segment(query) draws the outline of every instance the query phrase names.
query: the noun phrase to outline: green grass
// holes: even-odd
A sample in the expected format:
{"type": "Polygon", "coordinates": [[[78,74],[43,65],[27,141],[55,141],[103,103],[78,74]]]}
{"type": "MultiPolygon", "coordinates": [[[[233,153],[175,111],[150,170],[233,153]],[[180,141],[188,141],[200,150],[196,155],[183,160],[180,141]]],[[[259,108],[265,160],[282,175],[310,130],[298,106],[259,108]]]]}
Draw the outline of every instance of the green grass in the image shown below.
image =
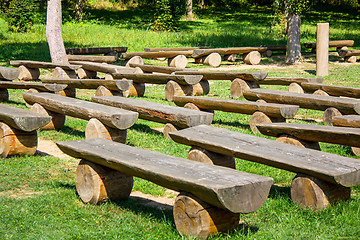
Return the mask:
{"type": "MultiPolygon", "coordinates": [[[[76,193],[74,175],[78,160],[74,159],[67,160],[38,155],[27,157],[12,157],[0,160],[0,238],[5,239],[181,239],[175,228],[171,211],[147,207],[132,197],[128,201],[110,202],[96,206],[83,204],[76,193]]],[[[130,51],[142,51],[144,47],[185,46],[210,46],[221,47],[248,46],[260,44],[283,44],[285,39],[277,40],[269,34],[269,28],[272,18],[270,9],[265,8],[252,8],[228,11],[213,9],[197,11],[197,20],[189,23],[181,22],[183,31],[176,33],[151,32],[147,29],[153,12],[134,9],[121,11],[92,9],[88,20],[81,24],[65,23],[63,27],[63,34],[66,47],[99,46],[128,46],[130,51]]],[[[360,187],[353,187],[350,201],[342,202],[322,211],[316,212],[300,208],[291,202],[289,185],[295,174],[252,162],[236,159],[236,168],[241,171],[272,177],[275,183],[265,204],[254,213],[241,215],[242,223],[234,232],[211,237],[214,239],[358,239],[360,235],[358,230],[360,222],[360,187]]],[[[45,25],[36,25],[30,33],[12,33],[7,31],[5,23],[0,18],[0,65],[9,65],[5,62],[14,59],[27,59],[45,61],[50,61],[45,35],[45,25]]],[[[313,11],[305,14],[302,20],[302,42],[315,41],[316,22],[330,21],[330,39],[355,39],[355,47],[359,47],[360,37],[359,16],[355,13],[323,12],[313,11]]],[[[137,147],[185,158],[190,148],[166,139],[156,129],[164,125],[139,119],[128,131],[127,144],[137,147]]],[[[360,87],[359,74],[360,64],[342,64],[340,58],[331,56],[330,75],[324,78],[325,83],[360,87]]],[[[83,139],[87,121],[67,117],[64,129],[56,131],[38,131],[41,138],[56,141],[83,139]]],[[[212,125],[252,135],[249,125],[250,116],[233,113],[216,112],[212,125]]],[[[314,59],[307,57],[305,63],[299,66],[267,69],[269,76],[308,76],[313,77],[315,68],[314,59]]],[[[156,196],[168,196],[166,189],[136,177],[133,189],[156,196]]],[[[140,99],[171,105],[175,105],[164,100],[164,85],[147,86],[145,96],[140,99]]],[[[211,81],[209,96],[223,98],[230,98],[230,81],[211,81]]],[[[350,147],[321,143],[321,150],[339,155],[356,158],[351,152],[350,147]]],[[[305,120],[292,120],[292,122],[317,124],[306,119],[321,119],[323,113],[319,111],[300,109],[298,117],[305,120]]],[[[26,108],[21,95],[24,90],[10,90],[10,102],[4,103],[17,107],[26,108]]],[[[78,98],[89,100],[95,91],[81,90],[76,93],[78,98]]],[[[261,65],[273,64],[282,65],[283,59],[271,58],[262,60],[261,65]]],[[[146,60],[147,63],[165,65],[162,61],[146,60]]],[[[266,88],[286,90],[286,87],[263,86],[266,88]]],[[[190,63],[190,67],[196,68],[204,67],[190,63]]],[[[236,65],[244,64],[239,61],[236,65]]]]}

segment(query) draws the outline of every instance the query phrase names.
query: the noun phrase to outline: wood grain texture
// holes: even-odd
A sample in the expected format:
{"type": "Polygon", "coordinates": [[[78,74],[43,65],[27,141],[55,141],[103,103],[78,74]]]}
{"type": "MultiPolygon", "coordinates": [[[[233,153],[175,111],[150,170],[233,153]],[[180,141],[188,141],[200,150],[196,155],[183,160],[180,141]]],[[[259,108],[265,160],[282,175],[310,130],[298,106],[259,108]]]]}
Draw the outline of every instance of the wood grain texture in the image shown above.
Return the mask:
{"type": "MultiPolygon", "coordinates": [[[[129,90],[132,84],[132,80],[122,79],[115,80],[95,79],[43,79],[42,82],[45,83],[66,84],[68,88],[90,89],[95,89],[99,87],[99,86],[103,86],[110,90],[118,91],[120,90],[124,91],[129,90]]],[[[1,83],[0,81],[0,85],[1,87],[1,83]]]]}
{"type": "Polygon", "coordinates": [[[52,68],[61,67],[62,69],[69,70],[76,70],[82,66],[80,65],[74,65],[60,64],[56,64],[49,62],[34,61],[28,60],[12,60],[14,61],[10,61],[10,65],[17,67],[21,66],[21,65],[25,66],[29,68],[52,68]]]}
{"type": "Polygon", "coordinates": [[[357,112],[360,112],[360,100],[354,99],[341,98],[332,96],[325,96],[309,94],[304,94],[287,92],[283,91],[262,89],[251,89],[249,90],[244,90],[243,95],[248,100],[255,101],[259,99],[263,99],[267,102],[274,103],[299,105],[301,108],[318,110],[325,111],[328,107],[333,107],[337,108],[341,113],[346,114],[357,114],[357,112]]]}
{"type": "Polygon", "coordinates": [[[206,56],[212,53],[219,53],[220,55],[239,54],[244,53],[248,53],[252,51],[264,52],[268,49],[265,47],[235,47],[231,48],[222,48],[202,49],[197,49],[193,50],[193,52],[192,57],[197,58],[201,57],[206,56]]]}
{"type": "Polygon", "coordinates": [[[190,102],[196,105],[201,109],[214,110],[218,110],[226,112],[232,112],[250,115],[257,111],[263,112],[269,116],[277,118],[293,118],[297,112],[299,107],[294,105],[274,104],[267,103],[251,102],[239,100],[222,99],[216,98],[205,97],[183,96],[174,96],[173,99],[175,104],[183,107],[186,103],[190,102]]]}
{"type": "Polygon", "coordinates": [[[19,76],[19,69],[17,68],[12,68],[0,66],[0,79],[7,80],[13,80],[18,78],[19,76]]]}
{"type": "Polygon", "coordinates": [[[354,159],[323,152],[282,143],[272,140],[249,135],[224,129],[204,125],[200,125],[175,132],[169,133],[170,137],[176,142],[187,145],[200,147],[217,153],[264,164],[289,171],[310,175],[335,184],[339,184],[348,187],[355,186],[360,184],[360,160],[354,159]]]}
{"type": "Polygon", "coordinates": [[[62,151],[76,158],[82,158],[127,174],[146,179],[162,186],[178,191],[184,191],[192,193],[200,199],[214,206],[228,210],[234,213],[248,213],[256,210],[263,204],[267,197],[272,183],[272,179],[268,177],[264,177],[214,165],[211,165],[180,158],[146,150],[137,148],[103,139],[89,139],[77,141],[59,142],[57,144],[62,151]]]}
{"type": "Polygon", "coordinates": [[[222,59],[220,54],[215,52],[213,53],[208,54],[210,55],[204,56],[203,55],[202,63],[206,65],[209,65],[213,67],[219,67],[221,64],[222,59]]]}
{"type": "Polygon", "coordinates": [[[239,78],[250,81],[259,81],[265,79],[267,76],[267,72],[257,71],[250,72],[242,71],[187,71],[183,70],[185,71],[175,71],[175,74],[180,75],[203,75],[203,79],[206,80],[233,80],[237,78],[239,78]]]}
{"type": "Polygon", "coordinates": [[[198,75],[175,75],[153,74],[136,74],[116,73],[112,73],[113,77],[116,79],[123,78],[130,79],[137,83],[142,83],[163,84],[167,84],[167,82],[171,80],[176,82],[182,85],[193,85],[197,83],[199,83],[202,78],[202,75],[196,74],[198,75]]]}
{"type": "Polygon", "coordinates": [[[172,106],[151,102],[142,100],[119,97],[114,96],[112,97],[92,97],[93,102],[99,103],[114,107],[132,111],[139,113],[139,118],[162,123],[171,123],[178,127],[183,128],[194,126],[202,124],[210,125],[213,119],[213,114],[209,113],[172,106]]]}
{"type": "Polygon", "coordinates": [[[133,112],[100,104],[77,99],[62,96],[54,94],[46,93],[24,93],[23,96],[25,101],[31,104],[38,103],[48,110],[56,112],[62,114],[74,117],[83,119],[88,120],[92,118],[96,118],[106,125],[110,127],[121,129],[126,129],[130,127],[134,124],[138,117],[138,113],[133,112]]]}
{"type": "Polygon", "coordinates": [[[0,121],[3,122],[12,127],[23,131],[30,132],[38,129],[43,126],[44,126],[50,122],[51,118],[51,117],[26,110],[5,105],[1,104],[0,107],[0,121]]]}
{"type": "Polygon", "coordinates": [[[356,98],[360,98],[360,88],[350,87],[335,85],[330,85],[318,83],[301,83],[302,88],[306,91],[304,92],[309,92],[313,93],[317,90],[322,90],[332,96],[342,96],[356,98]]]}
{"type": "Polygon", "coordinates": [[[248,53],[245,53],[243,59],[243,60],[246,64],[251,65],[258,65],[261,61],[261,55],[259,51],[252,51],[248,53]]]}
{"type": "Polygon", "coordinates": [[[332,121],[333,125],[337,126],[350,127],[356,128],[360,128],[360,115],[346,115],[342,116],[336,116],[332,118],[332,121]]]}

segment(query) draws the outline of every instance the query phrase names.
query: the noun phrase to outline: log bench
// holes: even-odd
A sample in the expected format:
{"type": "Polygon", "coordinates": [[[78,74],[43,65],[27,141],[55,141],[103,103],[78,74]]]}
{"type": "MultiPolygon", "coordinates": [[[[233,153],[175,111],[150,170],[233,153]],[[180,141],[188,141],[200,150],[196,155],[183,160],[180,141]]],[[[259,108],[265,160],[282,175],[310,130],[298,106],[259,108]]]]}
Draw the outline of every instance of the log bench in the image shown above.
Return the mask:
{"type": "Polygon", "coordinates": [[[271,57],[275,51],[277,52],[281,51],[280,52],[286,53],[287,47],[286,45],[262,45],[259,47],[266,47],[267,49],[263,54],[267,57],[271,57]]]}
{"type": "MultiPolygon", "coordinates": [[[[340,52],[345,46],[345,50],[348,47],[352,47],[354,45],[354,41],[352,40],[337,40],[333,41],[329,41],[329,47],[336,47],[337,51],[338,52],[340,52]]],[[[314,43],[304,43],[304,47],[307,48],[311,48],[311,52],[314,53],[316,52],[316,42],[312,42],[314,43]]]]}
{"type": "Polygon", "coordinates": [[[0,157],[7,158],[5,157],[16,155],[34,155],[36,151],[38,138],[37,137],[37,129],[41,128],[50,122],[51,117],[22,109],[0,104],[0,157]]]}
{"type": "Polygon", "coordinates": [[[67,54],[74,55],[79,55],[98,54],[110,55],[114,56],[119,55],[119,54],[127,51],[127,47],[84,47],[82,48],[67,48],[65,49],[67,54]]]}
{"type": "Polygon", "coordinates": [[[54,92],[60,92],[64,90],[67,86],[66,84],[46,84],[35,82],[24,82],[4,81],[0,81],[0,102],[4,101],[8,101],[9,97],[8,89],[31,89],[31,91],[35,91],[54,92]]]}
{"type": "MultiPolygon", "coordinates": [[[[356,128],[360,128],[360,115],[345,115],[343,116],[334,116],[332,119],[332,124],[335,126],[347,127],[356,128]]],[[[352,150],[355,155],[360,156],[360,148],[358,147],[351,147],[352,150]]]]}
{"type": "Polygon", "coordinates": [[[98,96],[115,96],[115,95],[127,97],[130,95],[135,95],[131,91],[132,84],[132,80],[120,79],[122,80],[116,80],[94,79],[43,79],[42,82],[45,83],[66,84],[68,88],[73,89],[71,88],[86,89],[96,89],[95,95],[98,96]]]}
{"type": "Polygon", "coordinates": [[[64,126],[65,116],[69,116],[86,120],[89,120],[85,132],[85,138],[95,138],[100,137],[115,141],[122,142],[126,142],[126,129],[130,128],[136,121],[138,117],[138,113],[125,110],[100,104],[53,94],[49,93],[24,93],[23,98],[27,103],[32,105],[31,111],[44,114],[52,117],[52,121],[47,125],[41,128],[45,130],[52,129],[60,129],[64,126]]]}
{"type": "Polygon", "coordinates": [[[207,153],[215,153],[219,156],[228,156],[259,163],[297,173],[290,186],[292,200],[298,205],[314,209],[320,209],[328,206],[340,200],[348,200],[350,197],[350,187],[360,184],[360,161],[357,159],[349,158],[337,155],[283,143],[276,141],[259,137],[205,125],[197,126],[169,133],[170,137],[177,143],[193,146],[189,153],[188,158],[197,161],[206,158],[211,160],[212,155],[207,153]]]}
{"type": "Polygon", "coordinates": [[[172,101],[173,96],[182,95],[204,95],[208,94],[209,90],[209,85],[208,81],[202,79],[203,76],[199,74],[193,75],[177,75],[159,74],[153,73],[155,74],[138,73],[134,74],[122,73],[111,73],[112,77],[115,79],[130,79],[136,84],[133,84],[134,88],[137,93],[135,96],[143,96],[145,91],[145,83],[154,84],[166,84],[165,91],[165,97],[168,101],[172,101]]]}
{"type": "Polygon", "coordinates": [[[166,58],[168,59],[168,66],[173,67],[185,68],[187,65],[187,57],[191,57],[193,52],[193,50],[188,50],[184,51],[169,51],[147,52],[140,52],[122,53],[119,58],[126,60],[126,65],[130,64],[131,63],[143,64],[143,58],[149,58],[153,59],[166,58]]]}
{"type": "Polygon", "coordinates": [[[101,63],[109,63],[109,64],[113,63],[117,61],[117,57],[115,56],[110,56],[92,55],[67,55],[68,62],[69,61],[85,61],[101,63]]]}
{"type": "Polygon", "coordinates": [[[330,126],[318,125],[303,124],[287,123],[274,123],[266,124],[259,123],[257,127],[260,133],[270,136],[277,137],[277,141],[291,144],[303,147],[314,148],[312,149],[321,150],[318,142],[323,142],[342,145],[359,148],[360,146],[360,129],[349,127],[330,126]]]}
{"type": "Polygon", "coordinates": [[[256,133],[258,132],[256,125],[260,123],[285,122],[287,118],[293,118],[296,114],[300,106],[292,105],[276,104],[272,103],[252,102],[237,100],[222,99],[205,97],[178,96],[174,96],[173,100],[176,105],[187,108],[201,111],[202,110],[212,110],[218,110],[226,112],[232,112],[236,113],[252,115],[250,122],[250,127],[253,132],[256,133]]]}
{"type": "Polygon", "coordinates": [[[145,179],[161,186],[180,192],[175,201],[173,211],[175,225],[180,234],[186,238],[191,237],[206,239],[211,235],[218,232],[226,232],[237,227],[239,223],[239,213],[249,213],[257,210],[265,201],[269,192],[272,182],[272,178],[241,172],[236,170],[193,161],[147,150],[137,148],[103,139],[88,139],[79,141],[57,142],[58,147],[65,153],[81,160],[76,170],[75,177],[76,189],[83,202],[95,204],[103,202],[109,199],[113,201],[120,200],[126,200],[130,195],[133,185],[133,176],[145,179]]]}
{"type": "Polygon", "coordinates": [[[342,57],[344,57],[344,61],[352,63],[355,63],[357,60],[357,56],[360,56],[360,50],[358,49],[352,49],[350,50],[346,49],[342,49],[339,51],[339,55],[342,57]]]}
{"type": "Polygon", "coordinates": [[[10,81],[18,78],[19,76],[19,70],[18,68],[14,68],[4,67],[0,66],[0,80],[8,80],[10,81]]]}
{"type": "Polygon", "coordinates": [[[303,90],[303,92],[316,94],[321,95],[340,96],[354,98],[360,98],[360,88],[335,85],[329,85],[327,84],[317,83],[304,82],[300,84],[300,86],[303,90]]]}
{"type": "Polygon", "coordinates": [[[268,49],[265,47],[234,47],[232,48],[221,48],[201,49],[197,49],[193,50],[192,56],[195,60],[196,63],[202,63],[210,65],[214,67],[220,66],[221,62],[221,57],[223,54],[226,61],[230,55],[231,56],[234,54],[243,54],[243,59],[245,63],[252,65],[256,65],[260,63],[261,59],[261,53],[266,51],[268,49]]]}
{"type": "Polygon", "coordinates": [[[175,131],[179,129],[190,127],[202,124],[210,125],[213,119],[213,113],[204,112],[200,112],[195,110],[189,109],[184,109],[179,107],[166,105],[142,100],[132,99],[122,97],[108,96],[103,97],[93,97],[91,101],[115,107],[139,113],[139,118],[147,120],[166,124],[163,131],[164,136],[168,139],[168,133],[171,131],[175,131]]]}
{"type": "Polygon", "coordinates": [[[49,62],[45,62],[26,60],[13,60],[15,61],[10,61],[10,65],[17,67],[19,67],[19,80],[26,81],[36,80],[39,79],[40,74],[40,70],[38,69],[44,68],[48,68],[53,69],[53,77],[56,78],[76,78],[76,74],[75,70],[79,69],[82,66],[78,65],[56,64],[49,62]]]}
{"type": "Polygon", "coordinates": [[[196,72],[199,70],[195,69],[184,68],[174,67],[170,67],[153,65],[139,64],[134,63],[130,63],[129,66],[135,68],[137,67],[141,69],[143,72],[148,73],[155,73],[153,72],[159,73],[172,74],[173,72],[180,71],[189,71],[196,72]]]}
{"type": "Polygon", "coordinates": [[[252,89],[248,90],[244,90],[243,94],[246,99],[252,101],[256,101],[260,99],[267,102],[285,104],[289,104],[298,105],[302,108],[309,109],[324,111],[323,119],[325,124],[331,125],[333,116],[345,115],[360,114],[360,100],[356,99],[346,98],[341,98],[333,96],[328,96],[300,93],[288,92],[275,90],[259,89],[252,89]]]}

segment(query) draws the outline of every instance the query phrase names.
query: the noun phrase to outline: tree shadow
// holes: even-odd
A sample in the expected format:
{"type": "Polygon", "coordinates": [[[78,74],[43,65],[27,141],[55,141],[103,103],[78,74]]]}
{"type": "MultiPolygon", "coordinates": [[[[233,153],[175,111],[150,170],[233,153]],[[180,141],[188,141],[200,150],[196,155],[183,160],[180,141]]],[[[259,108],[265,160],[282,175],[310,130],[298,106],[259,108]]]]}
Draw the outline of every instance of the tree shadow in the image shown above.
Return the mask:
{"type": "Polygon", "coordinates": [[[283,198],[287,198],[291,199],[290,187],[284,187],[276,185],[272,185],[270,190],[269,197],[269,198],[276,199],[283,198]]]}
{"type": "Polygon", "coordinates": [[[235,121],[225,121],[221,119],[217,119],[219,120],[213,120],[212,124],[214,124],[225,125],[239,128],[249,130],[251,131],[250,125],[239,123],[241,122],[235,121]]]}
{"type": "Polygon", "coordinates": [[[148,133],[150,134],[160,136],[158,135],[163,135],[163,133],[161,133],[161,132],[151,128],[148,125],[136,123],[130,128],[133,130],[140,132],[148,133]]]}
{"type": "Polygon", "coordinates": [[[74,136],[82,138],[85,138],[85,132],[77,130],[67,126],[64,126],[64,127],[58,130],[57,131],[65,134],[74,136]]]}

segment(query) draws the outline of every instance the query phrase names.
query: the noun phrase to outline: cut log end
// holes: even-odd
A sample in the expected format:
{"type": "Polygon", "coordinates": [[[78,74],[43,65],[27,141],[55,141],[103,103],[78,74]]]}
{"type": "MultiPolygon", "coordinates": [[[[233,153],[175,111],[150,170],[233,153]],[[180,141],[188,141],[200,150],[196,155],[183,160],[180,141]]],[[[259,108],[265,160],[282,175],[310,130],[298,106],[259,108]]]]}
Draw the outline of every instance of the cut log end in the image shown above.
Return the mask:
{"type": "Polygon", "coordinates": [[[53,73],[52,74],[54,79],[66,79],[77,78],[77,76],[75,70],[66,70],[60,67],[57,67],[53,69],[53,73]]]}
{"type": "Polygon", "coordinates": [[[304,93],[304,89],[297,83],[291,83],[289,86],[288,90],[289,92],[300,93],[304,93]]]}
{"type": "Polygon", "coordinates": [[[321,151],[320,146],[318,142],[308,141],[302,140],[297,138],[293,136],[287,135],[284,134],[284,135],[279,136],[276,140],[276,141],[289,144],[306,148],[308,148],[321,151]]]}
{"type": "Polygon", "coordinates": [[[286,122],[286,119],[284,118],[272,118],[266,115],[265,113],[257,111],[252,116],[250,122],[250,129],[251,129],[253,133],[260,133],[260,132],[257,127],[257,124],[261,123],[265,123],[282,122],[286,122]]]}
{"type": "Polygon", "coordinates": [[[199,83],[192,85],[193,89],[193,91],[192,95],[195,96],[201,96],[206,95],[208,94],[210,90],[210,86],[208,81],[206,80],[201,80],[199,83]]]}
{"type": "Polygon", "coordinates": [[[131,192],[133,185],[133,177],[115,170],[84,160],[81,160],[76,170],[75,176],[76,188],[77,192],[84,203],[98,204],[104,202],[108,200],[114,201],[126,199],[128,198],[131,192]]]}
{"type": "Polygon", "coordinates": [[[239,222],[239,214],[233,213],[229,211],[212,206],[198,199],[192,195],[188,193],[183,192],[178,195],[175,201],[173,212],[176,228],[182,236],[187,237],[193,237],[201,239],[207,239],[211,235],[220,232],[226,232],[230,231],[234,229],[238,226],[239,222]]]}
{"type": "Polygon", "coordinates": [[[230,93],[232,98],[239,98],[243,97],[243,91],[246,90],[256,88],[260,88],[260,86],[254,81],[247,81],[239,78],[235,78],[232,82],[230,88],[230,93]]]}
{"type": "Polygon", "coordinates": [[[191,160],[205,163],[209,164],[222,166],[231,168],[235,169],[235,161],[234,157],[224,155],[215,153],[198,147],[192,147],[189,152],[188,155],[188,159],[191,160]]]}
{"type": "Polygon", "coordinates": [[[95,96],[120,96],[127,97],[128,95],[128,91],[116,91],[110,90],[103,86],[99,86],[96,90],[95,92],[95,96]]]}
{"type": "Polygon", "coordinates": [[[60,129],[64,127],[64,125],[66,117],[65,115],[50,111],[44,108],[44,107],[37,103],[36,103],[31,106],[31,111],[42,114],[47,116],[51,116],[52,118],[50,122],[46,125],[40,128],[42,130],[49,130],[60,129]]]}
{"type": "Polygon", "coordinates": [[[170,123],[166,123],[168,124],[165,124],[163,131],[164,138],[171,140],[171,138],[169,134],[169,133],[174,131],[178,131],[180,128],[177,127],[170,123]]]}
{"type": "Polygon", "coordinates": [[[297,205],[315,210],[323,209],[339,201],[345,201],[350,199],[350,188],[335,184],[329,183],[311,176],[309,176],[302,174],[297,174],[293,180],[291,184],[291,198],[297,205]]]}
{"type": "Polygon", "coordinates": [[[130,67],[131,62],[132,63],[135,64],[139,64],[143,65],[144,63],[142,57],[138,56],[135,56],[131,58],[127,60],[126,59],[125,65],[126,67],[130,67]]]}
{"type": "Polygon", "coordinates": [[[34,81],[39,79],[40,75],[40,70],[37,68],[28,68],[22,65],[19,68],[19,77],[18,77],[20,81],[34,81]]]}
{"type": "Polygon", "coordinates": [[[357,57],[355,56],[347,56],[349,57],[344,57],[344,61],[350,63],[356,63],[357,59],[357,57]]]}
{"type": "Polygon", "coordinates": [[[128,92],[128,96],[135,97],[143,97],[145,93],[146,87],[144,83],[134,83],[133,81],[133,83],[129,90],[123,92],[128,92]]]}
{"type": "Polygon", "coordinates": [[[313,93],[315,95],[328,96],[330,95],[326,92],[322,90],[319,89],[317,90],[313,93]]]}
{"type": "Polygon", "coordinates": [[[261,60],[261,56],[260,52],[256,51],[252,51],[246,54],[244,54],[243,59],[246,64],[253,65],[257,65],[259,64],[261,60]]]}
{"type": "Polygon", "coordinates": [[[272,50],[267,50],[264,52],[264,56],[267,57],[271,57],[273,53],[272,50]]]}
{"type": "Polygon", "coordinates": [[[341,112],[337,109],[333,107],[329,107],[331,108],[328,108],[324,111],[323,120],[326,125],[333,125],[332,122],[332,118],[336,116],[342,116],[341,112]]]}
{"type": "Polygon", "coordinates": [[[237,58],[236,54],[227,54],[229,55],[224,55],[223,61],[224,60],[225,61],[234,62],[238,59],[237,58]]]}
{"type": "Polygon", "coordinates": [[[219,67],[221,64],[221,55],[218,53],[212,53],[208,55],[204,57],[203,56],[202,62],[203,64],[212,66],[213,67],[219,67]]]}
{"type": "Polygon", "coordinates": [[[0,89],[0,102],[5,102],[9,100],[9,94],[7,89],[0,89]]]}
{"type": "Polygon", "coordinates": [[[169,58],[168,61],[168,66],[171,67],[185,68],[186,67],[188,62],[186,56],[182,55],[179,55],[173,58],[169,58]]]}
{"type": "Polygon", "coordinates": [[[358,147],[351,147],[351,149],[354,154],[355,155],[359,157],[360,157],[360,148],[358,147]]]}
{"type": "Polygon", "coordinates": [[[176,96],[191,96],[193,92],[193,86],[191,85],[180,85],[174,81],[170,80],[172,81],[168,81],[165,88],[165,97],[167,101],[173,101],[173,97],[176,96]]]}
{"type": "Polygon", "coordinates": [[[94,71],[87,70],[83,68],[79,68],[77,71],[77,74],[80,79],[94,79],[97,77],[97,73],[98,72],[94,71]]]}
{"type": "Polygon", "coordinates": [[[121,143],[126,143],[127,131],[128,130],[124,130],[116,129],[106,126],[97,119],[93,118],[91,118],[88,123],[85,130],[85,135],[86,139],[97,138],[105,138],[105,139],[121,143]]]}

